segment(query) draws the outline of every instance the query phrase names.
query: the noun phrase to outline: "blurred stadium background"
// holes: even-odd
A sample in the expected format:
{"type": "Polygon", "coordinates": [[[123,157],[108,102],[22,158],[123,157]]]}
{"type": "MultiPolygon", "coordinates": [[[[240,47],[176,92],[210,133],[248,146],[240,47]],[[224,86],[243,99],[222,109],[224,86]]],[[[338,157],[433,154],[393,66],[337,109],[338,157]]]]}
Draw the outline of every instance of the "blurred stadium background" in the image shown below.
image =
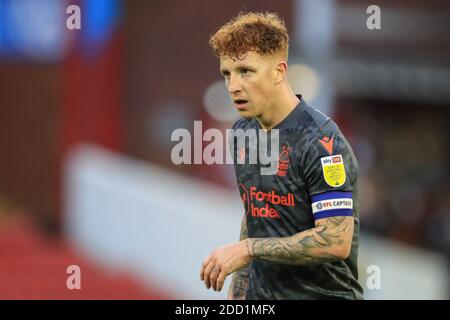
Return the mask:
{"type": "Polygon", "coordinates": [[[381,30],[368,30],[366,9],[373,2],[352,0],[224,1],[16,0],[0,0],[0,299],[221,299],[226,294],[206,290],[197,275],[204,257],[215,247],[238,239],[242,211],[232,165],[174,165],[170,157],[174,142],[169,138],[176,127],[192,130],[194,120],[203,120],[203,128],[230,128],[237,115],[231,106],[219,74],[217,60],[208,48],[208,38],[219,26],[242,10],[277,12],[285,19],[291,35],[290,80],[294,88],[316,107],[334,117],[353,147],[360,165],[361,219],[360,277],[367,299],[450,299],[450,193],[449,176],[450,104],[450,3],[446,1],[404,0],[376,1],[381,10],[381,30]],[[66,7],[75,3],[81,7],[82,30],[66,30],[66,7]],[[68,290],[66,267],[77,264],[81,269],[81,290],[68,290]],[[381,288],[372,290],[367,287],[373,264],[381,271],[381,288]]]}

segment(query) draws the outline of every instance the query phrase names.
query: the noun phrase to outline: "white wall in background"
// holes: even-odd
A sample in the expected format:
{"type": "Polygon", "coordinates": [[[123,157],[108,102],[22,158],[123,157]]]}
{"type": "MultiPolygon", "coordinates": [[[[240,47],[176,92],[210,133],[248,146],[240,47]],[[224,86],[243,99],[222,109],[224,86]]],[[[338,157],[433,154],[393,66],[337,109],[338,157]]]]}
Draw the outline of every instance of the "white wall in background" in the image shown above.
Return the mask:
{"type": "Polygon", "coordinates": [[[360,245],[359,256],[360,281],[364,285],[365,295],[366,299],[448,299],[449,282],[447,265],[443,256],[429,251],[421,250],[376,237],[365,235],[360,245]],[[378,266],[381,272],[381,290],[376,289],[370,290],[366,288],[366,278],[371,275],[366,271],[370,265],[378,266]]]}
{"type": "MultiPolygon", "coordinates": [[[[65,223],[67,234],[75,245],[93,259],[110,268],[128,269],[145,279],[155,282],[162,288],[183,299],[221,299],[226,297],[225,291],[218,293],[211,290],[206,290],[199,277],[201,263],[214,248],[236,241],[239,237],[240,220],[243,209],[238,192],[231,194],[211,185],[206,185],[188,177],[176,175],[169,171],[120,156],[92,146],[83,146],[74,151],[67,164],[66,170],[65,193],[65,223]]],[[[229,280],[225,284],[228,289],[229,280]]]]}

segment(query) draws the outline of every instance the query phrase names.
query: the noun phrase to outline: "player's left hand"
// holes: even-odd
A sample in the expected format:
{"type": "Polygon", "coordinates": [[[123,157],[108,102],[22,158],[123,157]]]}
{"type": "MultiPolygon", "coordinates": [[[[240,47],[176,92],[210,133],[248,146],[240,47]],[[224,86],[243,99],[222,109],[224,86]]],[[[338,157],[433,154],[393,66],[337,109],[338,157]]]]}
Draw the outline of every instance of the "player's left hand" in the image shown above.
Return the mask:
{"type": "Polygon", "coordinates": [[[207,290],[211,287],[216,291],[221,291],[225,280],[228,275],[246,266],[250,261],[250,257],[247,248],[246,242],[248,239],[215,249],[203,262],[200,273],[200,279],[205,283],[207,290]]]}

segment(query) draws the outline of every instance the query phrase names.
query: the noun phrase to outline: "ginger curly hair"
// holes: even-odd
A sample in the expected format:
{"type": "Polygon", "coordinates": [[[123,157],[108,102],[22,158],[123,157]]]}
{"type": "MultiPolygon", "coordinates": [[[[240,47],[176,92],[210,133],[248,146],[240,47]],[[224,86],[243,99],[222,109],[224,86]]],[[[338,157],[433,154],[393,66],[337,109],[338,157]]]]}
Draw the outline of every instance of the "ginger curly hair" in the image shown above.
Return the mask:
{"type": "Polygon", "coordinates": [[[224,25],[210,38],[209,43],[217,57],[225,55],[229,56],[234,59],[239,59],[249,51],[255,51],[262,55],[282,54],[286,61],[288,56],[289,36],[284,22],[276,13],[258,13],[250,12],[248,13],[241,13],[236,17],[224,25]]]}

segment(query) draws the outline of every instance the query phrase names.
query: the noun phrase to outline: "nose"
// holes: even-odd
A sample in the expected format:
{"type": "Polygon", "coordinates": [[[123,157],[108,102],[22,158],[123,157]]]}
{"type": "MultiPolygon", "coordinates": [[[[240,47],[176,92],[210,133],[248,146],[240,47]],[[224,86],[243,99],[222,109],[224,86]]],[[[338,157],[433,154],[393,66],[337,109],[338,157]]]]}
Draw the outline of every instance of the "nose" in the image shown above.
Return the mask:
{"type": "Polygon", "coordinates": [[[237,93],[241,91],[241,83],[240,78],[239,76],[231,75],[230,76],[228,82],[228,92],[231,94],[237,93]]]}

